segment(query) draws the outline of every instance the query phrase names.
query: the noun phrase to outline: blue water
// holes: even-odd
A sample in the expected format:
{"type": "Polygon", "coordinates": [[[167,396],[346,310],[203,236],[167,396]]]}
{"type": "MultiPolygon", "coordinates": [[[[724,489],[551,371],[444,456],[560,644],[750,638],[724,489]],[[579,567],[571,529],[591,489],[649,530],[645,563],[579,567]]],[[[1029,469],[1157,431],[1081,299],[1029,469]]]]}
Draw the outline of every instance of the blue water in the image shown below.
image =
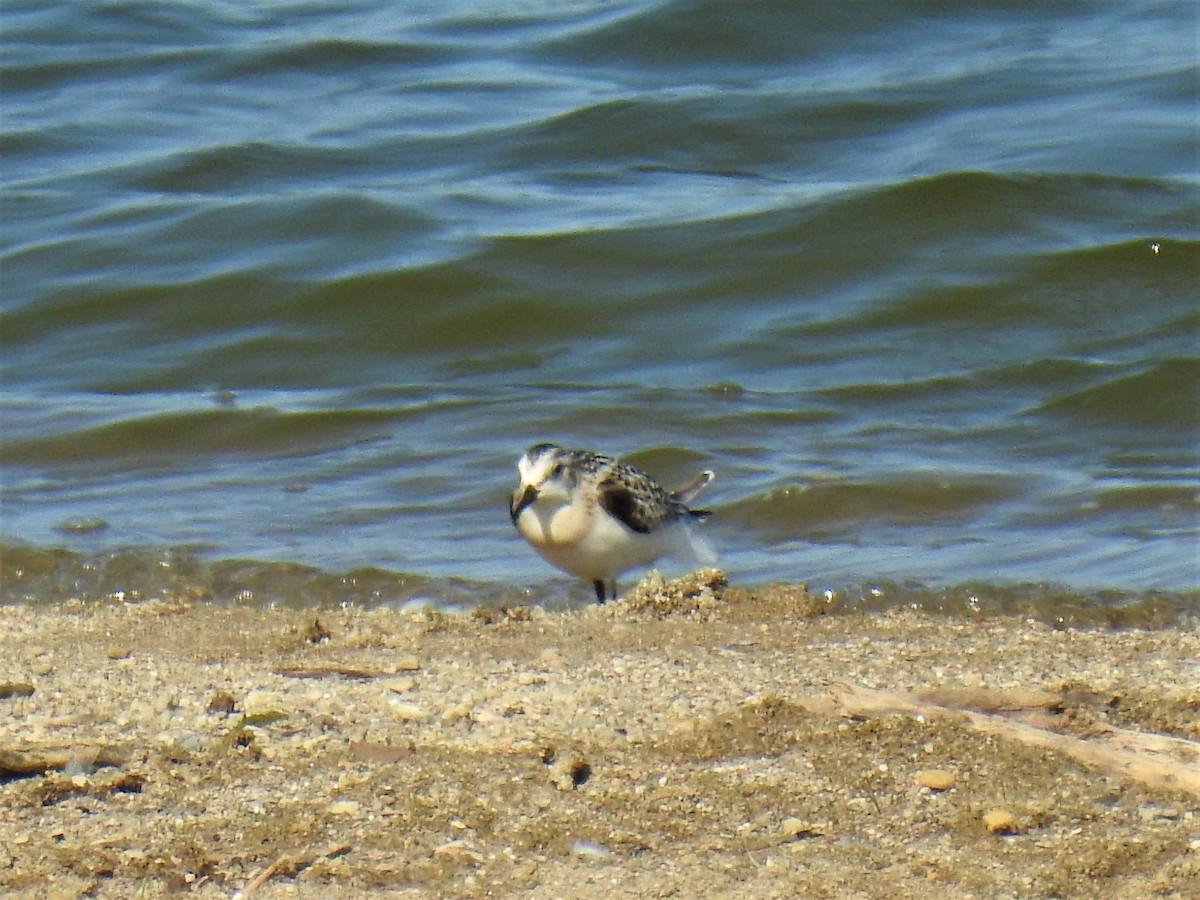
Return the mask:
{"type": "Polygon", "coordinates": [[[1200,433],[1200,223],[1195,6],[1137,0],[1124,3],[344,3],[6,3],[0,12],[0,539],[8,552],[63,548],[99,561],[121,553],[287,561],[336,573],[358,568],[554,591],[574,590],[517,540],[504,508],[521,450],[543,439],[625,455],[671,484],[712,467],[710,536],[734,581],[1051,583],[1077,590],[1194,590],[1200,583],[1197,453],[1200,433]]]}

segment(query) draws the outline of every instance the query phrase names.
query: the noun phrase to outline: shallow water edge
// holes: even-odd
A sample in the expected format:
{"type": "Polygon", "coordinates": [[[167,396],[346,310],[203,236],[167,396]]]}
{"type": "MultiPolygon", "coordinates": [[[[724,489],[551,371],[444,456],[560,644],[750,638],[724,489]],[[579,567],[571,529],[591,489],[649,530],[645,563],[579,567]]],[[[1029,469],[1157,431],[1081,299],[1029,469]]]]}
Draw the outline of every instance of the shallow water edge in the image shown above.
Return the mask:
{"type": "MultiPolygon", "coordinates": [[[[295,562],[242,559],[207,559],[186,549],[140,550],[87,555],[63,549],[50,549],[0,544],[0,603],[33,605],[128,603],[159,601],[270,608],[317,609],[334,607],[385,608],[428,608],[450,612],[541,606],[547,610],[575,609],[592,604],[590,588],[566,578],[557,578],[527,586],[473,579],[436,577],[372,567],[336,572],[295,562]]],[[[941,586],[888,580],[838,585],[739,582],[734,577],[730,587],[747,595],[787,594],[805,598],[803,616],[879,612],[902,608],[965,619],[1018,616],[1061,627],[1140,628],[1191,628],[1200,625],[1200,591],[1162,591],[1122,589],[1079,591],[1048,583],[1005,584],[977,580],[941,586]]],[[[632,572],[621,585],[626,596],[638,583],[632,572]]]]}

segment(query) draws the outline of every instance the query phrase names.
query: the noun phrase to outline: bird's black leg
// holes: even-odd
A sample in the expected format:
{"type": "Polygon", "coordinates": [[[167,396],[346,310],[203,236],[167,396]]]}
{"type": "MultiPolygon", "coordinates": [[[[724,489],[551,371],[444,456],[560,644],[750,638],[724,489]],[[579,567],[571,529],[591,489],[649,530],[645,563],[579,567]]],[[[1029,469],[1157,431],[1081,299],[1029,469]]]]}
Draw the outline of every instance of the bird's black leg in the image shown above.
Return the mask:
{"type": "Polygon", "coordinates": [[[605,603],[606,599],[605,588],[605,584],[603,580],[594,580],[593,585],[598,601],[601,604],[605,603]]]}

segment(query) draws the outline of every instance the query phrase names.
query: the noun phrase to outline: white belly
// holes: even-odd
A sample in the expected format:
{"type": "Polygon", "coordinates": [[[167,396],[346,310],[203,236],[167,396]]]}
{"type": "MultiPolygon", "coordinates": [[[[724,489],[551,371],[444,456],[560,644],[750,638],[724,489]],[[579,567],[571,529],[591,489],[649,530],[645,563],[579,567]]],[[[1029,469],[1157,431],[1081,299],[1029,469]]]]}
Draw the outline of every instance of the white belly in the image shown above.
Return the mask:
{"type": "Polygon", "coordinates": [[[585,579],[607,581],[634,567],[651,564],[663,556],[671,555],[678,550],[683,525],[676,525],[648,534],[634,532],[595,506],[586,506],[582,503],[558,506],[543,505],[536,502],[522,511],[516,525],[522,535],[547,562],[559,569],[585,579]]]}

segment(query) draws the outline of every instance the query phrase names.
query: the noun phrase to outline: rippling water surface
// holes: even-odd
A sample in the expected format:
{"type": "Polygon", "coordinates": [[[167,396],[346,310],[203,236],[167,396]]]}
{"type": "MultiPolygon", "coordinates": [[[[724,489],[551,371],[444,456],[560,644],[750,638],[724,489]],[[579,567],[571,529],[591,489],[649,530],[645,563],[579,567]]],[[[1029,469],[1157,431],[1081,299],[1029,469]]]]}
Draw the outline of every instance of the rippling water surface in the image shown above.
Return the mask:
{"type": "Polygon", "coordinates": [[[1170,2],[1083,3],[491,2],[429,3],[9,2],[0,10],[0,352],[0,519],[9,596],[27,594],[28,561],[69,594],[80,561],[253,558],[334,573],[378,568],[445,593],[450,579],[555,593],[573,589],[518,541],[504,511],[520,450],[544,438],[625,455],[671,483],[713,467],[711,534],[729,576],[742,582],[1055,584],[1079,591],[1199,588],[1197,442],[1200,435],[1200,196],[1196,142],[1195,6],[1170,2]]]}

